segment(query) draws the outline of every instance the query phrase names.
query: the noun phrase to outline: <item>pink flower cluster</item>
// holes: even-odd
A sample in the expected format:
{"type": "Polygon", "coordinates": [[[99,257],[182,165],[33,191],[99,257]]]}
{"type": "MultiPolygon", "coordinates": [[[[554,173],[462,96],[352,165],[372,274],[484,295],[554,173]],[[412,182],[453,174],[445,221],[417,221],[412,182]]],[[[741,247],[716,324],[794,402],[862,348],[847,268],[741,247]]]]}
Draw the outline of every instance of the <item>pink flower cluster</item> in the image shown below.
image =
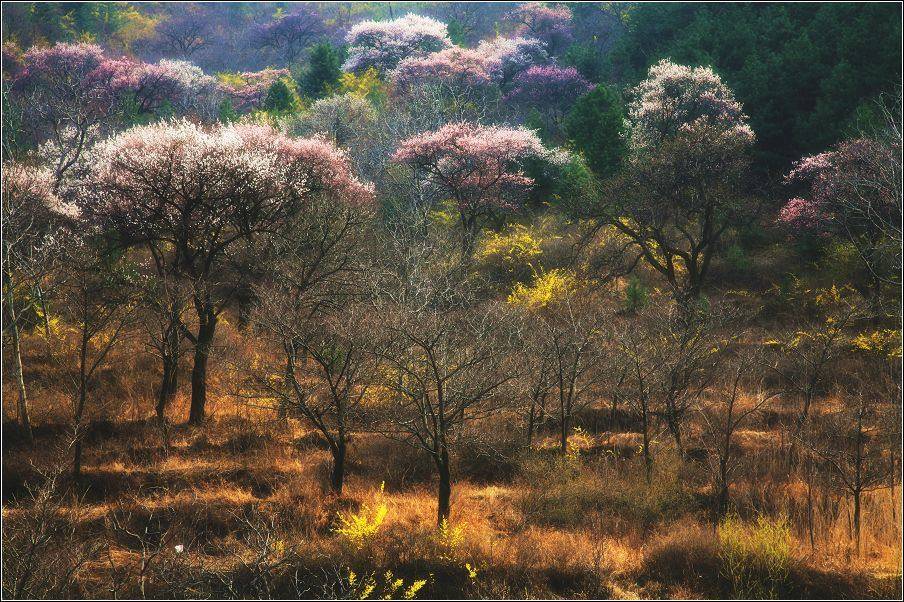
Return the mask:
{"type": "Polygon", "coordinates": [[[485,90],[494,85],[504,85],[528,69],[549,63],[550,59],[545,50],[545,44],[539,40],[521,37],[512,39],[502,38],[483,42],[475,49],[451,47],[423,56],[410,57],[402,61],[392,75],[394,84],[399,91],[404,92],[421,83],[442,84],[458,90],[485,90]]]}
{"type": "Polygon", "coordinates": [[[870,224],[898,224],[900,220],[900,198],[897,185],[901,174],[893,166],[900,166],[900,146],[869,138],[858,138],[841,142],[832,150],[804,158],[795,164],[786,177],[786,183],[806,186],[808,190],[807,198],[793,198],[780,210],[777,222],[799,230],[828,229],[838,215],[843,218],[847,228],[871,228],[870,224]]]}
{"type": "Polygon", "coordinates": [[[522,162],[530,158],[547,158],[551,155],[544,147],[535,133],[527,129],[496,126],[484,126],[468,123],[451,123],[431,132],[426,132],[403,141],[392,157],[394,162],[407,164],[425,173],[434,184],[452,196],[462,211],[473,211],[485,207],[512,209],[516,208],[518,198],[532,186],[533,180],[522,172],[522,162]]]}
{"type": "Polygon", "coordinates": [[[517,34],[528,35],[544,41],[550,50],[560,49],[572,39],[571,24],[572,14],[571,9],[563,4],[550,6],[537,2],[530,2],[519,6],[511,15],[511,20],[518,24],[517,34]]]}
{"type": "Polygon", "coordinates": [[[405,58],[423,56],[452,46],[445,24],[437,20],[412,14],[389,21],[364,21],[352,27],[345,38],[349,46],[347,59],[343,67],[345,71],[357,72],[373,67],[384,73],[394,70],[405,58]]]}
{"type": "MultiPolygon", "coordinates": [[[[37,167],[13,161],[3,163],[2,170],[2,184],[4,200],[4,212],[11,210],[20,217],[24,216],[41,219],[50,216],[57,216],[65,218],[76,218],[79,212],[77,207],[60,199],[55,190],[55,178],[52,170],[45,167],[37,167]]],[[[7,235],[16,235],[7,231],[7,235]]]]}
{"type": "Polygon", "coordinates": [[[648,77],[632,90],[633,100],[629,105],[629,119],[634,147],[655,147],[662,140],[683,132],[704,131],[715,133],[721,143],[734,143],[746,146],[753,143],[754,135],[740,104],[718,75],[709,67],[687,67],[664,59],[649,69],[648,77]]]}
{"type": "Polygon", "coordinates": [[[535,38],[523,37],[508,38],[498,37],[493,40],[481,42],[477,48],[477,52],[488,60],[493,62],[498,70],[497,77],[501,84],[508,83],[521,72],[535,65],[544,65],[550,62],[550,58],[546,50],[546,43],[535,38]]]}
{"type": "Polygon", "coordinates": [[[537,106],[551,105],[562,108],[569,106],[578,98],[592,89],[592,85],[572,67],[563,68],[555,65],[536,65],[529,68],[517,76],[514,81],[515,87],[506,95],[506,99],[519,103],[537,106]]]}
{"type": "Polygon", "coordinates": [[[58,100],[83,103],[93,102],[100,108],[109,109],[110,104],[132,94],[142,112],[155,111],[167,102],[182,113],[197,113],[204,101],[216,90],[215,80],[193,64],[183,61],[164,59],[153,65],[126,57],[112,58],[106,56],[98,45],[82,43],[74,44],[59,43],[51,47],[30,49],[24,56],[24,66],[15,83],[20,89],[38,89],[58,100]]]}
{"type": "Polygon", "coordinates": [[[401,92],[412,86],[425,83],[439,83],[461,89],[485,88],[493,84],[495,76],[498,71],[498,63],[491,57],[487,57],[478,50],[455,47],[450,47],[422,57],[410,57],[402,61],[393,73],[393,83],[401,92]]]}
{"type": "Polygon", "coordinates": [[[824,225],[828,218],[821,210],[819,206],[811,200],[796,197],[788,201],[779,212],[778,223],[800,230],[814,230],[824,225]]]}

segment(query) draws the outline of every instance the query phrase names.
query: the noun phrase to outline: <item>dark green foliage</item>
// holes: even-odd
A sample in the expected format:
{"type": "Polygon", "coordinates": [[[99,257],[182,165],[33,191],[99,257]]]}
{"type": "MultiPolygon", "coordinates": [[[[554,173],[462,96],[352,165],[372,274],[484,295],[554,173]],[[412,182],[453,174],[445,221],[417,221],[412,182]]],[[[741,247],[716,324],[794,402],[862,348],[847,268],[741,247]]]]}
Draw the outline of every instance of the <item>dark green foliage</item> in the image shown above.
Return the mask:
{"type": "Polygon", "coordinates": [[[589,44],[575,43],[568,48],[561,59],[562,64],[575,67],[584,78],[593,83],[598,83],[602,81],[605,74],[606,65],[603,53],[593,46],[589,44]]]}
{"type": "Polygon", "coordinates": [[[582,153],[589,167],[600,177],[607,177],[617,170],[626,151],[626,142],[624,136],[624,112],[620,99],[610,88],[600,85],[578,100],[565,120],[565,132],[577,150],[582,153]]]}
{"type": "Polygon", "coordinates": [[[627,32],[618,41],[609,60],[609,76],[629,85],[641,80],[650,65],[667,56],[677,63],[713,66],[743,104],[758,139],[757,158],[761,169],[786,170],[790,162],[805,154],[818,152],[842,138],[858,108],[884,94],[892,96],[901,79],[901,7],[896,4],[817,3],[809,4],[777,4],[729,3],[721,4],[645,3],[632,6],[625,17],[627,32]]]}
{"type": "Polygon", "coordinates": [[[447,27],[449,37],[453,44],[460,46],[466,46],[465,32],[464,28],[459,21],[453,18],[448,22],[447,27]]]}
{"type": "Polygon", "coordinates": [[[292,112],[298,108],[298,101],[295,93],[284,80],[280,79],[271,85],[264,103],[264,109],[269,112],[279,114],[292,112]]]}
{"type": "Polygon", "coordinates": [[[625,308],[629,313],[633,313],[645,307],[648,301],[649,293],[648,289],[643,285],[637,277],[632,277],[629,281],[628,285],[625,290],[625,308]]]}
{"type": "Polygon", "coordinates": [[[228,123],[236,121],[239,119],[239,115],[235,109],[230,98],[225,98],[220,104],[218,108],[218,120],[223,123],[228,123]]]}
{"type": "Polygon", "coordinates": [[[305,96],[315,99],[322,98],[329,95],[331,91],[337,84],[342,73],[341,68],[341,59],[338,53],[329,42],[325,42],[315,45],[311,52],[308,67],[300,78],[300,89],[305,96]]]}

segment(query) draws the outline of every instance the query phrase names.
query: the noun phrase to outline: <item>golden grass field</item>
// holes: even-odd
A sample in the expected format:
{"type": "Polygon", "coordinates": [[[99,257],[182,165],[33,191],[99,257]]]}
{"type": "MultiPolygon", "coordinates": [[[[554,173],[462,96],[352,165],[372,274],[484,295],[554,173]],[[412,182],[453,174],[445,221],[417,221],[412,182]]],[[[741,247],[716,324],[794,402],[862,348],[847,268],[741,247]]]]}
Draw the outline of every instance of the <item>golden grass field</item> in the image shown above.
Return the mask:
{"type": "MultiPolygon", "coordinates": [[[[637,433],[612,431],[589,408],[567,459],[559,456],[553,431],[527,451],[501,441],[514,438],[512,421],[500,416],[490,430],[500,438],[494,456],[465,437],[457,454],[453,482],[451,532],[437,535],[435,487],[431,462],[410,447],[375,434],[355,434],[349,455],[348,478],[341,498],[328,493],[329,454],[316,436],[296,420],[278,421],[271,409],[252,407],[229,394],[231,353],[213,367],[211,418],[203,427],[183,426],[188,401],[180,396],[172,408],[167,447],[160,425],[152,418],[156,365],[133,341],[117,350],[101,379],[86,440],[83,478],[52,511],[52,543],[34,552],[30,565],[36,574],[54,574],[76,562],[67,594],[89,597],[256,596],[404,597],[412,584],[425,580],[415,597],[611,597],[615,598],[784,597],[894,597],[901,594],[901,486],[869,492],[864,503],[863,550],[858,557],[850,543],[848,501],[823,489],[812,493],[814,542],[809,541],[806,516],[807,482],[782,470],[780,417],[791,410],[777,406],[737,435],[742,464],[730,493],[737,518],[714,528],[706,512],[709,488],[699,466],[676,459],[664,436],[656,444],[655,479],[647,486],[636,451],[637,433]],[[340,517],[372,512],[385,503],[385,521],[357,547],[336,531],[340,517]],[[731,550],[746,542],[761,546],[732,566],[731,550]],[[775,562],[760,567],[757,553],[775,562]]],[[[3,514],[5,568],[13,545],[20,552],[29,529],[34,530],[38,504],[27,492],[41,484],[39,473],[68,460],[66,396],[52,385],[62,377],[41,360],[41,342],[31,341],[26,361],[36,435],[33,449],[16,436],[13,388],[4,387],[3,514]]],[[[231,325],[220,342],[225,349],[241,347],[231,325]]]]}

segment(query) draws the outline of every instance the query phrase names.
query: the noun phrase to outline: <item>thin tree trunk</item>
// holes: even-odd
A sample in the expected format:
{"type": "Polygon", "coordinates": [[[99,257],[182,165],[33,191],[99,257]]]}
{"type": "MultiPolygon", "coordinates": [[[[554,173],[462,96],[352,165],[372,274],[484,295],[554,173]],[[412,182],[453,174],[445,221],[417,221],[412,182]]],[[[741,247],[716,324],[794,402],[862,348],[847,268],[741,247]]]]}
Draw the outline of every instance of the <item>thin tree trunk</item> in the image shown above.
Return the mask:
{"type": "Polygon", "coordinates": [[[82,456],[82,424],[87,398],[87,376],[88,346],[87,325],[83,323],[83,331],[79,359],[79,378],[78,399],[75,412],[74,421],[74,445],[73,468],[73,478],[76,482],[81,478],[82,456]]]}
{"type": "Polygon", "coordinates": [[[438,526],[448,521],[450,514],[451,482],[451,472],[448,451],[443,447],[436,461],[439,476],[438,495],[438,509],[437,522],[438,526]]]}
{"type": "Polygon", "coordinates": [[[8,308],[10,329],[13,347],[13,356],[15,361],[16,379],[18,390],[17,408],[20,425],[27,441],[33,443],[33,433],[29,417],[27,393],[24,381],[23,366],[21,355],[20,339],[13,293],[13,283],[12,278],[8,276],[7,304],[8,308]]]}
{"type": "Polygon", "coordinates": [[[652,481],[652,471],[653,463],[649,446],[649,425],[648,412],[645,404],[642,410],[642,435],[643,439],[642,448],[644,460],[646,481],[649,486],[652,481]]]}

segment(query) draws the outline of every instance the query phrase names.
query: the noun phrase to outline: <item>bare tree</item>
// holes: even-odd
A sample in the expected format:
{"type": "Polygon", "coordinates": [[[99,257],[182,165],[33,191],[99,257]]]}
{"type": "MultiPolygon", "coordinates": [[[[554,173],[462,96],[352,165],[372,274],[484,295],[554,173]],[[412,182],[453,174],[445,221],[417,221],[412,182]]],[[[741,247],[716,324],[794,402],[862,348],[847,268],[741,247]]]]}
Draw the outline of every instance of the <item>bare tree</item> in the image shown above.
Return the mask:
{"type": "Polygon", "coordinates": [[[189,59],[193,54],[209,45],[211,17],[203,13],[198,7],[185,3],[168,6],[171,12],[168,18],[158,24],[155,30],[157,34],[157,46],[164,50],[176,53],[183,59],[189,59]]]}
{"type": "Polygon", "coordinates": [[[60,460],[41,473],[42,483],[28,488],[23,509],[15,518],[5,516],[2,532],[2,591],[4,596],[14,599],[72,597],[79,595],[77,581],[79,575],[98,550],[98,543],[93,537],[89,537],[78,527],[84,511],[78,498],[72,504],[70,492],[65,485],[66,462],[61,455],[60,460]]]}
{"type": "Polygon", "coordinates": [[[714,520],[718,522],[728,509],[730,487],[733,475],[738,466],[738,462],[735,435],[748,419],[752,417],[780,393],[766,393],[755,379],[751,379],[751,374],[757,374],[756,367],[759,363],[752,353],[742,349],[736,353],[730,362],[724,381],[724,390],[713,391],[711,402],[698,409],[705,429],[701,433],[702,442],[707,452],[707,465],[717,493],[715,497],[714,520]],[[750,383],[756,385],[753,394],[742,400],[742,394],[749,389],[750,383]]]}
{"type": "Polygon", "coordinates": [[[787,393],[798,397],[802,402],[791,429],[790,438],[789,462],[793,462],[801,431],[806,427],[814,403],[818,395],[824,391],[832,377],[831,368],[846,346],[846,330],[862,316],[862,308],[853,291],[848,288],[833,287],[826,289],[810,291],[799,286],[792,299],[792,322],[789,329],[771,342],[778,355],[770,365],[771,369],[782,377],[787,393]]]}
{"type": "Polygon", "coordinates": [[[42,310],[45,333],[49,343],[50,332],[47,309],[47,295],[50,276],[57,265],[61,246],[60,225],[68,220],[64,206],[52,192],[52,179],[47,170],[36,169],[10,161],[3,166],[2,208],[3,252],[3,311],[5,315],[4,332],[10,336],[18,392],[17,411],[20,424],[27,440],[32,441],[27,392],[24,380],[21,345],[22,320],[21,309],[25,304],[24,295],[36,299],[42,310]]]}
{"type": "Polygon", "coordinates": [[[436,245],[430,240],[419,245],[407,239],[397,241],[381,283],[377,311],[383,318],[383,342],[378,351],[384,364],[379,383],[389,395],[382,407],[383,430],[387,435],[399,438],[429,454],[435,464],[438,477],[438,524],[450,517],[452,450],[456,435],[468,420],[480,420],[498,411],[507,400],[500,392],[513,379],[514,371],[509,367],[513,338],[505,308],[495,303],[478,303],[470,296],[466,273],[458,262],[449,260],[449,245],[436,245]]]}
{"type": "Polygon", "coordinates": [[[73,476],[77,481],[81,476],[84,419],[99,370],[103,367],[111,351],[122,339],[132,325],[135,305],[134,271],[105,245],[103,241],[73,234],[67,242],[64,264],[67,276],[60,288],[59,304],[64,316],[73,324],[77,339],[75,347],[75,368],[68,388],[73,400],[73,476]]]}
{"type": "Polygon", "coordinates": [[[894,465],[894,454],[890,451],[900,445],[901,431],[893,426],[894,413],[888,404],[882,404],[861,386],[860,390],[848,396],[846,405],[841,409],[823,414],[816,420],[812,421],[807,430],[801,434],[801,439],[809,452],[827,468],[835,488],[851,497],[853,508],[851,535],[858,554],[861,550],[861,529],[862,497],[864,493],[889,486],[887,478],[894,465]]]}
{"type": "MultiPolygon", "coordinates": [[[[590,300],[579,297],[582,293],[573,292],[543,308],[534,324],[542,341],[533,350],[543,356],[534,360],[548,371],[548,384],[554,399],[554,410],[559,427],[560,449],[563,454],[567,453],[568,441],[575,415],[592,402],[593,398],[589,395],[602,373],[600,363],[603,358],[605,337],[603,330],[604,311],[590,300]]],[[[535,382],[535,393],[541,393],[540,387],[546,384],[539,380],[535,382]]]]}

